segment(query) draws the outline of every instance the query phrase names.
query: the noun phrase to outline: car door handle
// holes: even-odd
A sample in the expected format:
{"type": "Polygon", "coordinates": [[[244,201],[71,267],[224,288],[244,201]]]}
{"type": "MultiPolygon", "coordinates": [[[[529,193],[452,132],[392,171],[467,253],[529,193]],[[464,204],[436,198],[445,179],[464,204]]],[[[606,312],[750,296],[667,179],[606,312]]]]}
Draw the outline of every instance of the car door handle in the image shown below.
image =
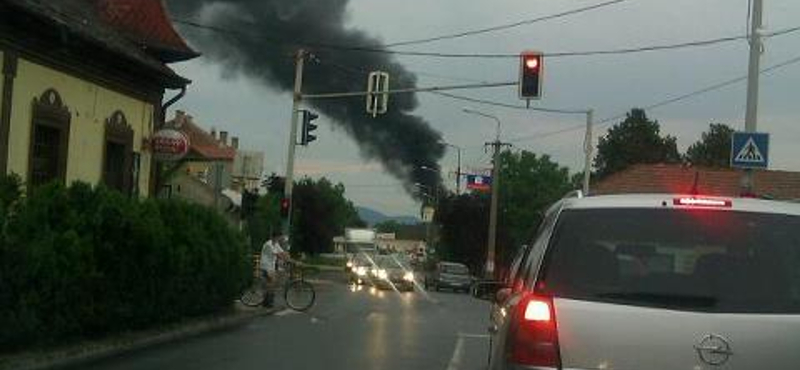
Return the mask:
{"type": "Polygon", "coordinates": [[[498,326],[494,324],[492,325],[491,325],[487,328],[489,333],[494,334],[496,334],[498,331],[498,326]]]}

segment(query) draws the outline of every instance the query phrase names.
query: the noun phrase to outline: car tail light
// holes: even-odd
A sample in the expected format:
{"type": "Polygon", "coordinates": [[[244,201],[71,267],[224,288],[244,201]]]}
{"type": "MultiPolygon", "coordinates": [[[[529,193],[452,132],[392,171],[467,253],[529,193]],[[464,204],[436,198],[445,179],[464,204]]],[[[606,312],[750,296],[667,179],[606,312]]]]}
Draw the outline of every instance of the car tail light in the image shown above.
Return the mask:
{"type": "Polygon", "coordinates": [[[514,327],[508,354],[512,363],[525,366],[551,367],[558,368],[560,364],[557,329],[554,308],[552,298],[532,294],[523,298],[518,306],[519,310],[516,317],[517,323],[514,327]]]}
{"type": "Polygon", "coordinates": [[[728,208],[732,207],[732,200],[722,199],[707,198],[697,197],[684,197],[673,199],[673,205],[683,206],[706,207],[728,208]]]}

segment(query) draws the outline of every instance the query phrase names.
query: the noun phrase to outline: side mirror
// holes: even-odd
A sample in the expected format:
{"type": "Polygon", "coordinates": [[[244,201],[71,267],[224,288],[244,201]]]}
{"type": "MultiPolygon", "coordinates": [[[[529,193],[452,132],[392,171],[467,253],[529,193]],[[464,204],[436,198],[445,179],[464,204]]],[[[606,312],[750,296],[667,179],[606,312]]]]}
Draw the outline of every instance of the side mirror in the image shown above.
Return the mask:
{"type": "Polygon", "coordinates": [[[478,281],[473,284],[472,289],[472,296],[478,299],[489,301],[495,301],[497,297],[497,293],[504,287],[503,283],[499,281],[478,281]]]}

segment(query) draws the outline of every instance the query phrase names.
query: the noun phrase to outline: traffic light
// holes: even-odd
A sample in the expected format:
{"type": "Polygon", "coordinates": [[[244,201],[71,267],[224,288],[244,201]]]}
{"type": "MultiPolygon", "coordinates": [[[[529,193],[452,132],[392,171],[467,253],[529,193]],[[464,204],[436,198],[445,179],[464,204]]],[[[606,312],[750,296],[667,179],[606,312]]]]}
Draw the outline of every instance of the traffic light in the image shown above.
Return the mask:
{"type": "Polygon", "coordinates": [[[312,122],[320,117],[316,114],[307,110],[303,110],[302,134],[301,139],[301,145],[306,146],[311,142],[316,141],[316,136],[312,134],[317,128],[312,122]]]}
{"type": "Polygon", "coordinates": [[[289,216],[291,206],[290,201],[288,198],[282,198],[281,200],[280,207],[280,211],[281,217],[286,218],[290,217],[289,216]]]}
{"type": "Polygon", "coordinates": [[[533,51],[526,51],[521,53],[520,60],[519,95],[521,99],[530,100],[537,100],[541,98],[542,93],[543,71],[543,56],[541,52],[533,51]]]}

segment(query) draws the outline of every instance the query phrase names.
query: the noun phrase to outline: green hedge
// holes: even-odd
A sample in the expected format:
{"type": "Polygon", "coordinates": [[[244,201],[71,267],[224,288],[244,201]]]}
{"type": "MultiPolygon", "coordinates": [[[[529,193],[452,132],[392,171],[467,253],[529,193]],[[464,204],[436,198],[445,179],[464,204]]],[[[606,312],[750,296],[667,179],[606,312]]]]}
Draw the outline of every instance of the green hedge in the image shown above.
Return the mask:
{"type": "Polygon", "coordinates": [[[186,317],[211,313],[229,307],[251,277],[250,255],[242,237],[213,210],[176,201],[148,200],[133,200],[114,191],[78,183],[68,187],[53,185],[38,188],[24,198],[20,196],[18,179],[4,177],[0,182],[0,326],[0,352],[36,345],[48,345],[83,337],[92,337],[113,332],[140,329],[174,321],[186,317]]]}

